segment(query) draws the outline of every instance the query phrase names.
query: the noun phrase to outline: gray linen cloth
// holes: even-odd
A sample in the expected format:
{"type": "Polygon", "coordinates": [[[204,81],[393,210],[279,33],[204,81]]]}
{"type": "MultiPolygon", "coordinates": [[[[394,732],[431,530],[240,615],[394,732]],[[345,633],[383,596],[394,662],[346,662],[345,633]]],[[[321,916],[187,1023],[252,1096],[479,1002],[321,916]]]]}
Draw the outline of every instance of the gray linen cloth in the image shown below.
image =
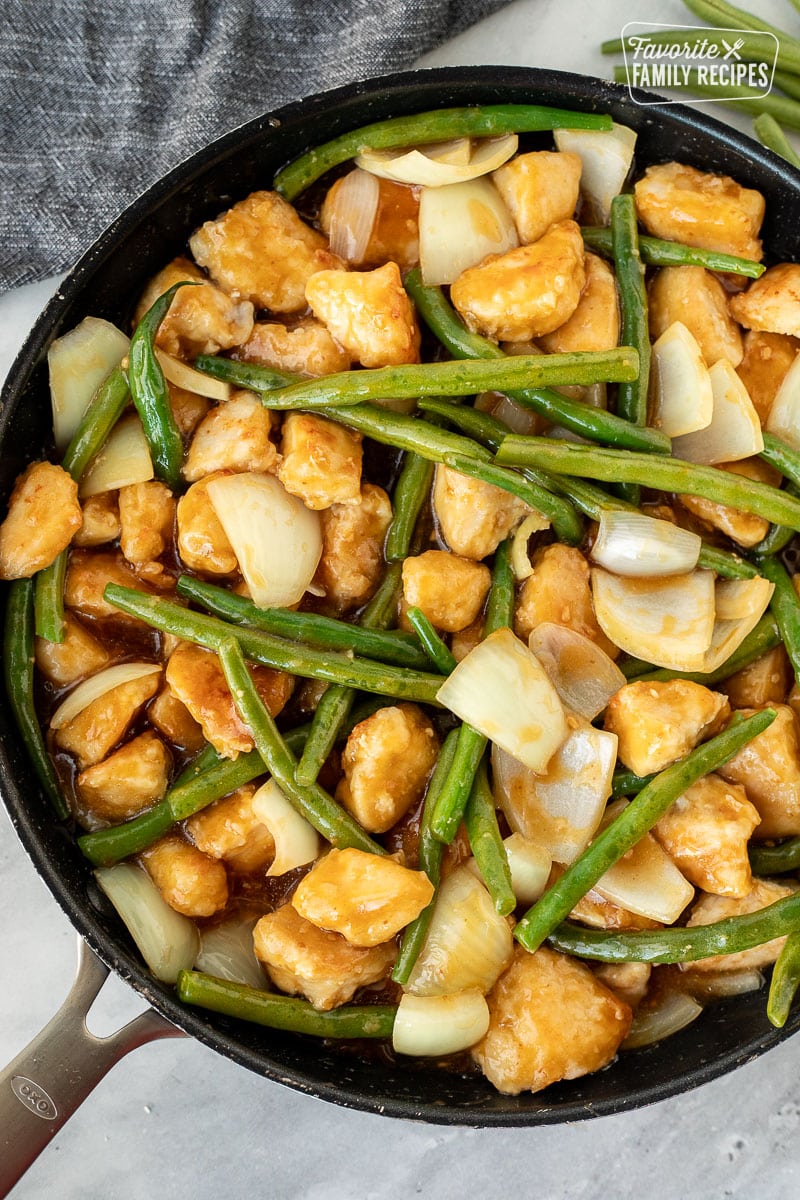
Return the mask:
{"type": "Polygon", "coordinates": [[[56,273],[72,263],[116,214],[169,168],[222,133],[274,107],[321,89],[408,66],[421,54],[504,5],[502,0],[157,0],[0,0],[0,291],[56,273]]]}

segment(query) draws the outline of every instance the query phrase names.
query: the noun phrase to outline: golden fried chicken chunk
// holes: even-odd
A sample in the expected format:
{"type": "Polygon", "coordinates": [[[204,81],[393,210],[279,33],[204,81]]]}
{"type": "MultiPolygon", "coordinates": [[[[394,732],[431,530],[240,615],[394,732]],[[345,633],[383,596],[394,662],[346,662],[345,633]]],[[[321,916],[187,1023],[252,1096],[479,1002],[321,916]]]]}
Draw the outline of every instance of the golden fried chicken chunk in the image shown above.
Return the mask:
{"type": "Polygon", "coordinates": [[[156,668],[152,673],[119,685],[93,701],[70,721],[55,732],[54,739],[58,748],[74,755],[81,770],[102,760],[123,737],[141,708],[159,689],[161,682],[161,670],[156,668]]]}
{"type": "Polygon", "coordinates": [[[484,1074],[501,1093],[515,1095],[525,1091],[536,1092],[561,1079],[573,1079],[601,1068],[613,1059],[631,1024],[631,1010],[582,963],[543,947],[532,955],[517,945],[512,963],[487,997],[491,1019],[487,1034],[472,1050],[472,1057],[484,1074]]]}
{"type": "Polygon", "coordinates": [[[321,376],[349,370],[351,360],[350,354],[339,344],[326,327],[314,318],[307,317],[291,327],[278,323],[263,322],[255,324],[251,338],[237,350],[236,358],[243,361],[256,363],[281,371],[312,376],[321,376]]]}
{"type": "Polygon", "coordinates": [[[50,565],[69,544],[73,536],[81,527],[83,519],[75,482],[68,473],[59,466],[44,461],[31,464],[18,478],[9,499],[7,516],[0,526],[0,579],[9,580],[29,577],[50,565]]]}
{"type": "Polygon", "coordinates": [[[140,860],[168,905],[185,916],[195,918],[209,917],[226,906],[228,898],[227,872],[221,863],[205,854],[178,835],[168,835],[161,838],[140,855],[140,860]]]}
{"type": "Polygon", "coordinates": [[[369,368],[419,362],[420,337],[413,306],[403,287],[400,271],[396,263],[389,262],[374,270],[365,272],[321,271],[309,279],[305,291],[306,299],[314,314],[328,329],[354,360],[369,368]]]}
{"type": "Polygon", "coordinates": [[[450,549],[460,556],[479,561],[494,553],[500,543],[532,510],[524,501],[495,486],[462,474],[440,463],[436,469],[432,498],[433,510],[439,531],[450,549]]]}
{"type": "MultiPolygon", "coordinates": [[[[352,177],[356,176],[356,186],[361,188],[361,196],[374,187],[376,195],[376,206],[371,230],[363,249],[352,234],[343,240],[342,255],[353,267],[362,268],[376,267],[390,260],[397,263],[403,272],[419,264],[419,188],[374,176],[356,167],[355,170],[335,181],[327,193],[320,212],[320,225],[328,237],[334,240],[334,227],[338,219],[341,228],[342,218],[340,193],[343,187],[352,188],[352,177]]],[[[346,226],[349,218],[343,217],[346,226]]]]}
{"type": "Polygon", "coordinates": [[[115,541],[120,535],[120,522],[117,491],[110,491],[87,497],[82,503],[82,525],[73,538],[72,544],[79,547],[93,547],[115,541]]]}
{"type": "Polygon", "coordinates": [[[191,236],[190,245],[196,261],[207,270],[212,279],[230,295],[276,313],[302,312],[306,305],[304,290],[309,277],[322,270],[340,268],[343,263],[329,250],[326,238],[304,222],[294,208],[275,192],[256,191],[234,205],[215,220],[206,222],[191,236]]]}
{"type": "Polygon", "coordinates": [[[579,226],[569,219],[554,225],[537,241],[500,255],[489,255],[481,263],[462,272],[451,288],[451,301],[471,331],[502,341],[521,342],[548,334],[562,326],[575,312],[585,283],[584,248],[579,226]]]}
{"type": "Polygon", "coordinates": [[[78,611],[81,615],[93,618],[113,617],[121,622],[141,624],[137,618],[124,614],[105,599],[103,593],[107,584],[111,583],[145,592],[150,591],[138,578],[120,553],[111,551],[97,552],[78,550],[70,554],[65,585],[65,601],[67,606],[78,611]]]}
{"type": "Polygon", "coordinates": [[[778,645],[719,684],[718,688],[728,696],[732,708],[755,708],[774,703],[780,703],[786,698],[793,675],[791,665],[783,645],[778,645]]]}
{"type": "Polygon", "coordinates": [[[176,503],[171,490],[167,485],[154,480],[119,488],[120,547],[125,558],[134,565],[152,561],[163,555],[172,544],[176,509],[176,503]]]}
{"type": "Polygon", "coordinates": [[[59,644],[40,637],[35,638],[35,657],[37,667],[51,682],[60,687],[66,686],[98,671],[109,663],[110,654],[103,644],[71,613],[67,612],[64,619],[64,640],[59,644]]]}
{"type": "Polygon", "coordinates": [[[255,954],[266,969],[274,984],[284,992],[302,995],[319,1011],[329,1010],[349,1001],[359,988],[378,982],[387,976],[396,956],[396,944],[392,940],[369,948],[354,947],[340,934],[324,930],[301,917],[290,903],[261,918],[253,930],[255,954]]]}
{"type": "Polygon", "coordinates": [[[491,583],[491,575],[487,566],[445,551],[430,550],[419,555],[406,558],[402,567],[403,595],[407,605],[419,607],[437,629],[449,632],[456,632],[471,624],[481,611],[491,583]]]}
{"type": "Polygon", "coordinates": [[[253,305],[246,299],[242,300],[214,286],[188,258],[179,257],[165,267],[148,284],[137,306],[135,317],[137,323],[157,299],[178,281],[186,280],[200,285],[178,289],[157,332],[156,344],[166,352],[180,358],[192,359],[201,354],[215,354],[245,342],[251,333],[253,325],[253,305]]]}
{"type": "Polygon", "coordinates": [[[589,566],[583,554],[576,548],[556,543],[535,551],[532,561],[533,572],[523,583],[518,596],[514,616],[514,629],[519,637],[526,641],[534,628],[545,621],[571,628],[593,641],[614,659],[620,651],[604,634],[596,619],[591,595],[589,566]]]}
{"type": "Polygon", "coordinates": [[[747,798],[744,787],[726,781],[716,774],[710,774],[690,786],[658,821],[652,832],[688,880],[701,890],[719,895],[741,897],[750,893],[752,878],[747,849],[750,836],[760,821],[759,813],[747,798]]]}
{"type": "Polygon", "coordinates": [[[336,797],[367,832],[385,833],[421,799],[439,752],[439,740],[431,722],[416,704],[402,703],[381,709],[355,726],[347,740],[342,759],[344,775],[336,790],[336,797]]]}
{"type": "Polygon", "coordinates": [[[534,243],[547,232],[551,225],[572,218],[577,204],[582,165],[579,156],[571,152],[547,151],[535,151],[525,154],[519,154],[492,173],[492,179],[513,219],[522,244],[534,243]]]}
{"type": "Polygon", "coordinates": [[[358,501],[334,504],[321,512],[323,551],[314,581],[324,589],[327,599],[342,611],[360,605],[371,597],[380,579],[384,565],[382,550],[387,531],[392,519],[391,502],[385,490],[375,484],[363,483],[358,501]]]}
{"type": "Polygon", "coordinates": [[[225,575],[238,570],[238,560],[208,495],[208,484],[223,476],[224,472],[214,471],[191,485],[177,503],[177,541],[179,554],[184,564],[191,570],[206,574],[225,575]]]}
{"type": "Polygon", "coordinates": [[[744,355],[736,371],[745,386],[762,424],[766,424],[776,394],[795,358],[800,347],[798,339],[785,335],[750,329],[744,336],[744,355]]]}
{"type": "Polygon", "coordinates": [[[765,210],[765,200],[758,191],[743,187],[730,177],[701,171],[689,165],[670,162],[649,167],[634,188],[637,213],[647,232],[661,238],[760,261],[764,252],[758,237],[765,210]]]}
{"type": "Polygon", "coordinates": [[[800,263],[780,263],[770,268],[757,280],[752,281],[747,290],[731,298],[730,309],[734,317],[748,329],[800,337],[800,263]]]}
{"type": "MultiPolygon", "coordinates": [[[[796,883],[785,883],[774,880],[754,878],[750,892],[740,897],[726,897],[703,894],[697,900],[687,923],[688,928],[713,924],[724,919],[758,911],[793,893],[798,888],[796,883]]],[[[751,949],[731,954],[711,956],[686,965],[694,972],[704,972],[757,970],[775,962],[785,942],[785,937],[780,937],[751,949]]]]}
{"type": "Polygon", "coordinates": [[[168,786],[171,761],[169,752],[155,732],[147,731],[125,744],[102,761],[89,767],[76,777],[76,792],[80,805],[96,819],[116,824],[138,814],[162,798],[168,786]]]}
{"type": "Polygon", "coordinates": [[[252,803],[257,787],[253,784],[247,784],[195,814],[186,821],[186,829],[194,844],[207,855],[222,860],[233,872],[248,873],[267,868],[275,856],[275,842],[271,833],[255,814],[252,803]]]}
{"type": "Polygon", "coordinates": [[[548,353],[557,353],[581,351],[600,351],[614,348],[619,344],[620,328],[619,306],[614,273],[605,261],[595,254],[585,253],[584,263],[586,281],[576,309],[564,324],[554,331],[540,339],[540,346],[548,353]]]}
{"type": "Polygon", "coordinates": [[[289,412],[283,421],[281,446],[282,460],[277,471],[278,477],[288,492],[299,497],[308,508],[317,511],[329,508],[334,504],[357,503],[361,496],[362,442],[360,434],[317,415],[299,412],[289,412]]]}
{"type": "Polygon", "coordinates": [[[148,706],[147,715],[150,722],[166,739],[179,749],[187,753],[196,753],[205,747],[205,740],[199,723],[195,721],[184,704],[177,697],[166,684],[148,706]]]}
{"type": "MultiPolygon", "coordinates": [[[[776,718],[768,728],[754,738],[718,771],[728,781],[743,785],[749,799],[761,814],[761,821],[755,836],[759,839],[778,838],[800,834],[800,739],[796,717],[791,707],[780,704],[769,704],[776,712],[776,718]]],[[[754,710],[740,710],[749,716],[754,710]]]]}
{"type": "Polygon", "coordinates": [[[612,697],[606,710],[604,728],[618,735],[618,757],[626,767],[641,776],[660,771],[687,753],[702,741],[723,728],[731,712],[727,697],[688,680],[673,679],[661,682],[636,682],[625,685],[612,697]]]}
{"type": "Polygon", "coordinates": [[[230,471],[275,472],[278,458],[277,448],[270,438],[274,419],[255,394],[244,390],[234,392],[229,400],[212,408],[197,428],[190,444],[183,472],[186,481],[193,482],[217,471],[230,471]]]}
{"type": "MultiPolygon", "coordinates": [[[[723,533],[743,547],[750,548],[758,544],[766,535],[769,529],[769,523],[757,515],[701,497],[686,494],[677,497],[681,507],[707,525],[723,533]]],[[[735,462],[716,464],[718,469],[774,486],[780,480],[773,468],[759,458],[747,458],[735,462]]]]}
{"type": "Polygon", "coordinates": [[[743,358],[742,336],[738,326],[730,314],[727,294],[718,279],[701,266],[685,266],[663,267],[655,275],[648,290],[650,336],[657,340],[676,320],[684,324],[699,344],[706,365],[710,367],[721,358],[727,358],[735,368],[743,358]]]}

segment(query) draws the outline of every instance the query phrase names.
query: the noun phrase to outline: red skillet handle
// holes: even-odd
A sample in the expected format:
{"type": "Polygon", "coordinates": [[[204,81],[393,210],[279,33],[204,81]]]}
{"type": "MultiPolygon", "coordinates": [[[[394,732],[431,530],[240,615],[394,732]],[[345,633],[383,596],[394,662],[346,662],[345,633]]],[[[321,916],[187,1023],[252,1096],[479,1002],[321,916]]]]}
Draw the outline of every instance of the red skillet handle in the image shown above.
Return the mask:
{"type": "Polygon", "coordinates": [[[0,1197],[5,1197],[31,1164],[97,1084],[124,1055],[141,1045],[160,1038],[184,1036],[153,1010],[148,1010],[109,1037],[97,1039],[86,1027],[85,1018],[108,975],[108,970],[81,940],[79,944],[79,961],[75,982],[63,1005],[48,1024],[0,1075],[0,1197]]]}

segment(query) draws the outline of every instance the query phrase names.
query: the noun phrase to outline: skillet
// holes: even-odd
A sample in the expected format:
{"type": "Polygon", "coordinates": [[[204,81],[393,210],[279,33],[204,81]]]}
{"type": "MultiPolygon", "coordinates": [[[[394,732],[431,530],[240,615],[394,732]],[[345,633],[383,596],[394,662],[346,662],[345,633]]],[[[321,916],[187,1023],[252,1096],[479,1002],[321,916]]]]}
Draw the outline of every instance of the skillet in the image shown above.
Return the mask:
{"type": "MultiPolygon", "coordinates": [[[[623,1056],[604,1071],[530,1095],[500,1096],[481,1076],[450,1073],[419,1062],[402,1067],[309,1039],[252,1026],[178,1004],[172,991],[149,976],[118,917],[100,895],[67,826],[56,822],[39,787],[6,707],[0,709],[0,792],[32,864],[85,942],[76,990],[44,1032],[0,1077],[0,1195],[4,1195],[103,1074],[126,1051],[156,1037],[189,1035],[262,1076],[347,1107],[439,1124],[474,1126],[526,1126],[566,1122],[632,1109],[684,1091],[727,1072],[774,1046],[800,1026],[797,1009],[781,1032],[767,1024],[764,991],[715,1002],[692,1026],[659,1044],[623,1056]],[[148,1000],[152,1010],[103,1043],[87,1034],[82,1020],[110,968],[148,1000]]],[[[389,116],[446,106],[504,102],[533,103],[604,112],[638,130],[637,163],[641,165],[673,159],[727,174],[765,194],[767,215],[763,231],[768,260],[796,259],[795,229],[800,213],[800,173],[741,134],[692,108],[650,100],[648,107],[633,102],[626,87],[583,76],[526,68],[485,67],[431,69],[381,77],[314,96],[259,118],[221,138],[179,166],[135,201],[104,233],[69,274],[37,322],[11,370],[0,400],[0,495],[5,496],[29,459],[46,454],[51,437],[46,360],[49,343],[91,313],[127,327],[132,305],[147,279],[184,248],[189,232],[253,190],[269,186],[276,170],[298,154],[347,130],[389,116]]],[[[532,136],[531,147],[549,145],[549,134],[532,136]]]]}

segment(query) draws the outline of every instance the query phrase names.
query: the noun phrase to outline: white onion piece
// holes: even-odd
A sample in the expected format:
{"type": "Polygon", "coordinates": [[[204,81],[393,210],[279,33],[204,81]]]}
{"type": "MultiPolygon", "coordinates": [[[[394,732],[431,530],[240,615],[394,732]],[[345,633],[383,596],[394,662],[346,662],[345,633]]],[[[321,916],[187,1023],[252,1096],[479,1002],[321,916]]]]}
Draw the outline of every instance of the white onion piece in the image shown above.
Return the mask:
{"type": "Polygon", "coordinates": [[[611,201],[621,190],[631,166],[637,134],[631,129],[615,122],[611,131],[597,131],[562,129],[553,131],[555,143],[558,151],[569,151],[578,155],[582,160],[581,191],[593,204],[598,220],[606,224],[610,216],[611,201]]]}
{"type": "Polygon", "coordinates": [[[672,439],[672,453],[674,457],[704,465],[738,461],[760,453],[764,447],[760,421],[746,388],[728,359],[721,359],[709,369],[713,398],[713,413],[711,423],[704,429],[672,439]]]}
{"type": "Polygon", "coordinates": [[[169,906],[145,870],[131,863],[126,862],[96,870],[94,874],[99,886],[109,899],[127,928],[148,966],[158,980],[168,983],[175,983],[181,970],[192,969],[201,943],[195,923],[169,906]]]}
{"type": "Polygon", "coordinates": [[[582,634],[568,627],[542,621],[529,635],[529,647],[545,670],[565,707],[591,721],[604,711],[610,699],[627,681],[623,673],[602,648],[582,634]]]}
{"type": "Polygon", "coordinates": [[[601,514],[597,533],[590,555],[593,561],[619,575],[634,577],[668,576],[688,573],[696,567],[702,545],[700,536],[673,523],[636,512],[605,510],[601,514]]]}
{"type": "Polygon", "coordinates": [[[498,914],[485,885],[463,864],[451,872],[441,883],[425,940],[406,986],[408,992],[420,996],[442,995],[475,987],[484,993],[490,990],[510,961],[513,953],[513,939],[506,919],[498,914]]]}
{"type": "Polygon", "coordinates": [[[89,465],[80,482],[79,495],[84,498],[130,485],[149,481],[155,476],[148,445],[138,413],[132,412],[122,416],[113,429],[104,445],[89,465]]]}
{"type": "Polygon", "coordinates": [[[545,848],[526,839],[520,833],[514,833],[504,839],[504,843],[515,898],[519,904],[532,904],[542,895],[547,886],[552,865],[552,858],[545,848]]]}
{"type": "Polygon", "coordinates": [[[715,616],[714,572],[697,569],[689,574],[660,578],[630,579],[593,567],[592,572],[592,590],[596,617],[606,636],[626,653],[663,668],[685,671],[702,671],[705,656],[711,645],[715,616]]]}
{"type": "Polygon", "coordinates": [[[51,719],[50,728],[56,731],[62,728],[74,719],[93,702],[120,686],[138,679],[160,673],[162,668],[157,664],[141,662],[128,662],[111,666],[89,677],[76,686],[56,710],[51,719]]]}
{"type": "Polygon", "coordinates": [[[550,528],[550,520],[539,512],[532,512],[519,524],[513,535],[511,548],[510,559],[512,570],[516,579],[520,582],[533,574],[533,568],[528,551],[529,538],[534,534],[550,528]]]}
{"type": "Polygon", "coordinates": [[[704,674],[717,670],[730,656],[753,629],[768,607],[775,586],[761,576],[750,580],[719,580],[715,586],[716,604],[716,615],[711,644],[703,659],[700,669],[704,674]],[[739,617],[723,618],[721,612],[741,612],[739,617]]]}
{"type": "Polygon", "coordinates": [[[218,978],[244,984],[256,988],[264,988],[265,976],[254,951],[253,939],[254,917],[244,920],[233,918],[207,929],[203,929],[200,935],[200,950],[193,968],[218,978]]]}
{"type": "MultiPolygon", "coordinates": [[[[665,851],[651,834],[647,833],[594,884],[594,889],[607,900],[636,914],[668,925],[674,923],[694,897],[694,888],[685,878],[665,851]]],[[[628,800],[623,799],[609,805],[601,827],[609,826],[628,806],[628,800]]]]}
{"type": "Polygon", "coordinates": [[[670,437],[679,437],[709,427],[713,416],[713,395],[711,381],[699,344],[691,332],[682,322],[676,321],[657,339],[652,348],[652,374],[653,408],[652,423],[670,437]]]}
{"type": "Polygon", "coordinates": [[[330,194],[326,204],[326,218],[329,229],[330,250],[350,263],[363,263],[375,223],[379,204],[380,188],[376,175],[363,170],[355,169],[342,179],[330,194]]]}
{"type": "Polygon", "coordinates": [[[274,475],[251,472],[217,478],[208,484],[207,494],[233,549],[254,603],[260,607],[287,607],[299,602],[312,580],[323,550],[319,515],[306,508],[300,499],[290,494],[274,475]]]}
{"type": "Polygon", "coordinates": [[[405,994],[400,999],[393,1028],[392,1040],[394,1052],[415,1056],[440,1056],[466,1050],[484,1037],[489,1027],[490,1017],[488,1005],[482,993],[476,988],[456,993],[432,997],[422,997],[405,994]]]}
{"type": "Polygon", "coordinates": [[[796,357],[781,383],[769,412],[765,427],[767,431],[781,438],[796,450],[800,450],[800,358],[796,357]]]}
{"type": "Polygon", "coordinates": [[[156,347],[155,353],[166,379],[170,382],[186,391],[220,402],[225,402],[230,399],[231,385],[200,371],[156,347]]]}
{"type": "Polygon", "coordinates": [[[457,148],[453,142],[427,144],[416,148],[384,150],[366,150],[355,159],[356,166],[375,175],[398,182],[429,187],[440,187],[477,178],[498,168],[516,153],[518,142],[517,134],[507,134],[496,138],[471,140],[464,139],[470,152],[467,158],[464,148],[457,148]]]}
{"type": "Polygon", "coordinates": [[[81,321],[76,327],[52,343],[48,352],[48,362],[55,442],[58,450],[63,453],[76,431],[89,403],[99,387],[128,352],[130,342],[127,336],[108,321],[90,316],[81,321]]]}
{"type": "Polygon", "coordinates": [[[586,847],[602,820],[608,798],[611,794],[613,773],[616,762],[618,740],[615,734],[596,729],[587,723],[573,730],[554,757],[546,774],[537,774],[497,747],[493,747],[492,758],[495,798],[513,831],[546,850],[555,861],[564,864],[572,863],[586,847]]]}
{"type": "Polygon", "coordinates": [[[257,790],[251,801],[251,807],[258,820],[268,829],[275,842],[275,856],[267,872],[267,876],[278,876],[312,861],[318,856],[320,848],[319,837],[316,831],[290,803],[276,782],[271,778],[257,790]]]}
{"type": "Polygon", "coordinates": [[[704,1008],[694,999],[682,991],[664,991],[652,1005],[645,1003],[635,1011],[629,1033],[621,1045],[622,1050],[631,1050],[654,1044],[686,1027],[699,1016],[704,1008]]]}
{"type": "Polygon", "coordinates": [[[437,693],[437,699],[463,721],[471,725],[533,770],[543,771],[569,732],[566,716],[557,694],[540,663],[522,642],[506,627],[494,632],[470,651],[447,678],[437,693]]]}
{"type": "Polygon", "coordinates": [[[451,284],[467,269],[478,264],[490,254],[501,254],[518,246],[516,227],[504,202],[491,181],[483,178],[442,187],[422,188],[420,196],[419,223],[420,264],[423,282],[427,285],[451,284]]]}

